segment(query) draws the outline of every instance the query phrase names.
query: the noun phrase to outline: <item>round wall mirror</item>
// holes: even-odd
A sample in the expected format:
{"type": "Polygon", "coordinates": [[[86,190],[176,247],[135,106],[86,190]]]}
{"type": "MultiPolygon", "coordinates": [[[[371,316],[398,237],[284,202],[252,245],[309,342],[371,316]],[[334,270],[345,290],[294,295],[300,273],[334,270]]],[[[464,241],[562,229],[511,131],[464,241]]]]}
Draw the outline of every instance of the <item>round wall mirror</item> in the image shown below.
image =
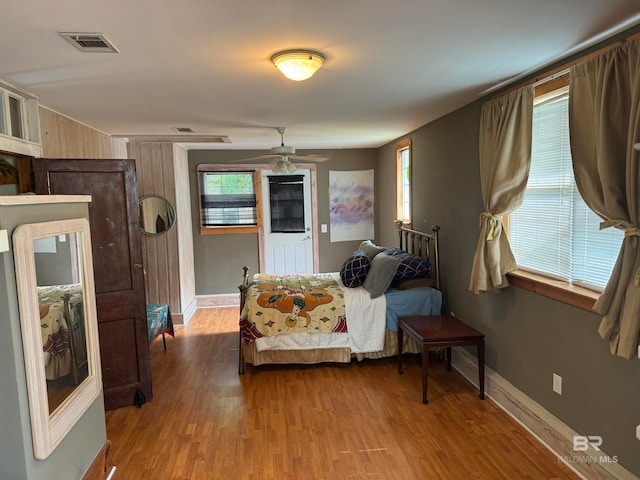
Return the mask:
{"type": "Polygon", "coordinates": [[[140,228],[143,233],[149,235],[160,235],[169,231],[175,225],[175,210],[173,206],[168,200],[161,196],[153,194],[142,196],[139,201],[140,219],[140,228]]]}

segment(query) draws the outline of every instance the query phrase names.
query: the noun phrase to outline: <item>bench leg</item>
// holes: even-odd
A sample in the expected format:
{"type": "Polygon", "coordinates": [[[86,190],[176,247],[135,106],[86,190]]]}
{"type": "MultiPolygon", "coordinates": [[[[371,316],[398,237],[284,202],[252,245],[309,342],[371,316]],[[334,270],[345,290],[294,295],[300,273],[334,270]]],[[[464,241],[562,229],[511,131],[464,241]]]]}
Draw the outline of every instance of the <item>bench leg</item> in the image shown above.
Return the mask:
{"type": "Polygon", "coordinates": [[[423,397],[423,404],[428,404],[427,393],[427,384],[429,361],[429,349],[428,345],[423,344],[422,349],[422,375],[423,397]]]}
{"type": "Polygon", "coordinates": [[[447,366],[447,370],[450,371],[451,371],[452,365],[451,367],[452,361],[452,347],[446,347],[446,352],[447,366]]]}
{"type": "Polygon", "coordinates": [[[484,357],[485,351],[484,339],[482,339],[477,346],[478,359],[479,379],[480,394],[479,397],[480,399],[484,399],[484,357]]]}
{"type": "Polygon", "coordinates": [[[398,371],[401,375],[403,372],[402,368],[403,352],[403,330],[398,326],[397,334],[398,352],[398,371]]]}

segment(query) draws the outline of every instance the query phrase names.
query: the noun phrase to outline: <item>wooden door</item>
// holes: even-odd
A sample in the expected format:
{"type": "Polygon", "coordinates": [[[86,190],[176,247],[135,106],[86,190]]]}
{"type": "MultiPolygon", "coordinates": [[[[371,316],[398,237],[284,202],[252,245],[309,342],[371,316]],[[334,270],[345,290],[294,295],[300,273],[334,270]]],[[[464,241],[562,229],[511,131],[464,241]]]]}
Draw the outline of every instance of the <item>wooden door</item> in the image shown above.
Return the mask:
{"type": "Polygon", "coordinates": [[[36,194],[90,194],[93,200],[89,205],[98,323],[105,408],[110,409],[133,404],[141,398],[139,392],[149,401],[152,397],[150,362],[147,334],[146,309],[142,263],[141,234],[138,225],[138,206],[135,164],[133,160],[34,159],[33,166],[36,194]]]}

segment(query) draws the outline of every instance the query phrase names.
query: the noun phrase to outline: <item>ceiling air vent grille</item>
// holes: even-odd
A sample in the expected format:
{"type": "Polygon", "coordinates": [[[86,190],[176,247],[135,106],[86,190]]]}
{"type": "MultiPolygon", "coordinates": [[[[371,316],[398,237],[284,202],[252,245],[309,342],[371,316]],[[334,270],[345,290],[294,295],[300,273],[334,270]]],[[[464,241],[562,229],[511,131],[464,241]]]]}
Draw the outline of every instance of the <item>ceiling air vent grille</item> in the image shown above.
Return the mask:
{"type": "Polygon", "coordinates": [[[108,40],[104,34],[100,33],[87,33],[65,32],[61,32],[60,35],[82,52],[111,53],[119,53],[118,49],[108,40]]]}

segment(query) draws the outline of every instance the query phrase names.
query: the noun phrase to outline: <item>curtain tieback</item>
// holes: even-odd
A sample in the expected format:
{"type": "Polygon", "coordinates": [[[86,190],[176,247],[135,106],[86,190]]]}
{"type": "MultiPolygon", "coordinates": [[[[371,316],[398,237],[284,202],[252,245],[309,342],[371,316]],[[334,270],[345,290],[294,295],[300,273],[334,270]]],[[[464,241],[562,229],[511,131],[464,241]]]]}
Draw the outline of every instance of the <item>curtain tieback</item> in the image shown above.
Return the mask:
{"type": "Polygon", "coordinates": [[[640,229],[631,223],[626,221],[620,220],[611,220],[605,221],[600,223],[600,231],[607,228],[620,226],[624,229],[625,233],[625,237],[634,236],[640,236],[640,229]]]}
{"type": "Polygon", "coordinates": [[[482,227],[483,219],[488,219],[489,223],[489,229],[486,240],[494,240],[494,233],[495,229],[502,218],[502,215],[494,215],[489,212],[483,212],[480,216],[480,227],[482,227]]]}
{"type": "MultiPolygon", "coordinates": [[[[640,236],[640,229],[634,225],[629,222],[624,221],[620,220],[611,220],[600,223],[600,230],[614,226],[622,226],[625,231],[625,237],[636,236],[640,236]]],[[[640,287],[640,267],[635,274],[634,280],[634,284],[636,287],[640,287]]]]}

